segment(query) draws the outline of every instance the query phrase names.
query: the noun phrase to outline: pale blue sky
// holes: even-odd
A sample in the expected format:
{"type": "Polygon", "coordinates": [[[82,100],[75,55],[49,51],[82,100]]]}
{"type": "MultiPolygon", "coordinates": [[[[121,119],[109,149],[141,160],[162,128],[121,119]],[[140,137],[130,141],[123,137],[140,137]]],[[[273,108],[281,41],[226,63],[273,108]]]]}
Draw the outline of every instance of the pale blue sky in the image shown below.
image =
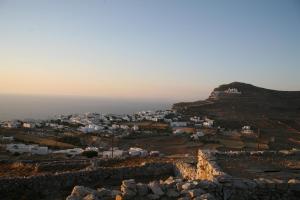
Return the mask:
{"type": "Polygon", "coordinates": [[[74,95],[139,98],[162,98],[174,100],[194,100],[206,97],[213,88],[221,84],[236,81],[241,81],[264,87],[283,90],[300,90],[300,0],[253,0],[249,1],[237,0],[209,0],[205,1],[197,0],[139,0],[133,1],[53,0],[49,1],[39,0],[0,0],[0,93],[41,94],[55,95],[68,94],[74,95]]]}

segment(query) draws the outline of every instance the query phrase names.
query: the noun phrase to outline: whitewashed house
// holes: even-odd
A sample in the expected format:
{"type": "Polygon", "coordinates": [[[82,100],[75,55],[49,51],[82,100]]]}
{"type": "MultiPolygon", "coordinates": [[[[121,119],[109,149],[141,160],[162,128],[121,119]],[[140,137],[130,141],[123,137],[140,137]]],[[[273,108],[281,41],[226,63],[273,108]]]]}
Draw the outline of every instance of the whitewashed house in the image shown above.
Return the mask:
{"type": "Polygon", "coordinates": [[[253,137],[257,137],[257,135],[253,130],[252,131],[250,126],[249,126],[243,126],[241,132],[242,135],[244,136],[253,137]]]}
{"type": "Polygon", "coordinates": [[[4,127],[7,128],[17,128],[21,127],[21,122],[17,120],[12,120],[14,121],[9,121],[4,123],[4,127]]]}
{"type": "Polygon", "coordinates": [[[80,148],[72,148],[74,149],[69,149],[61,150],[53,151],[54,154],[64,154],[71,155],[75,156],[73,155],[78,155],[82,153],[84,150],[80,148]]]}
{"type": "Polygon", "coordinates": [[[204,136],[204,133],[200,131],[197,131],[195,134],[191,135],[191,139],[195,140],[199,140],[200,138],[204,136]]]}
{"type": "Polygon", "coordinates": [[[187,126],[187,122],[179,121],[181,122],[175,121],[177,122],[171,122],[170,125],[172,127],[186,127],[187,126]]]}
{"type": "Polygon", "coordinates": [[[138,131],[139,129],[138,125],[134,125],[132,128],[133,131],[138,131]]]}
{"type": "Polygon", "coordinates": [[[12,142],[14,139],[14,137],[12,136],[2,136],[1,141],[6,142],[12,142]]]}
{"type": "Polygon", "coordinates": [[[223,92],[226,92],[224,93],[233,94],[241,94],[240,90],[239,92],[237,88],[229,88],[223,92]]]}
{"type": "Polygon", "coordinates": [[[112,150],[103,151],[102,153],[102,157],[105,158],[120,158],[124,157],[127,153],[126,151],[118,149],[119,148],[114,148],[112,152],[112,150]]]}
{"type": "Polygon", "coordinates": [[[84,151],[94,151],[98,152],[99,149],[96,147],[86,147],[84,151]]]}
{"type": "Polygon", "coordinates": [[[140,148],[134,147],[133,147],[128,150],[130,151],[128,151],[130,156],[135,157],[139,156],[140,157],[144,157],[148,156],[148,152],[145,150],[140,148]]]}
{"type": "Polygon", "coordinates": [[[41,155],[45,155],[49,153],[48,147],[41,147],[37,145],[33,145],[19,144],[9,144],[6,146],[6,150],[12,153],[28,153],[41,155]]]}
{"type": "Polygon", "coordinates": [[[35,124],[30,122],[24,122],[23,125],[24,128],[35,128],[35,124]]]}

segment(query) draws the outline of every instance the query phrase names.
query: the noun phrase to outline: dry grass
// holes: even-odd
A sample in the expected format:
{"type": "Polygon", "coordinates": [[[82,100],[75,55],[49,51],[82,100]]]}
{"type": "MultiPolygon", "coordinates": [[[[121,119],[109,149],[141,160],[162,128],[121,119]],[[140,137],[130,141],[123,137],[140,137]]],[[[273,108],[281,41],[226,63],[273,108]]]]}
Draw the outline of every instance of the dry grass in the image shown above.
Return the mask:
{"type": "Polygon", "coordinates": [[[42,138],[38,136],[32,135],[19,134],[15,134],[14,137],[18,140],[25,141],[23,142],[33,143],[41,145],[44,145],[49,147],[62,148],[74,148],[75,146],[73,145],[61,142],[59,142],[49,137],[45,138],[42,138]]]}
{"type": "Polygon", "coordinates": [[[217,140],[227,148],[237,149],[241,149],[244,148],[244,143],[242,141],[238,140],[221,139],[219,139],[217,140]]]}

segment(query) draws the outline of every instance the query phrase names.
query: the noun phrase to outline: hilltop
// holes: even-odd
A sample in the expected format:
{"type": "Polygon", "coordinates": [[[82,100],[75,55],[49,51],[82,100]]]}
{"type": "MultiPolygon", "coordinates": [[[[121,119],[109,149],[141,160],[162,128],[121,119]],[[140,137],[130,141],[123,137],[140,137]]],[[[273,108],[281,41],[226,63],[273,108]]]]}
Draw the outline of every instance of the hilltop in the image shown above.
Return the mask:
{"type": "Polygon", "coordinates": [[[187,117],[197,115],[206,115],[220,121],[230,127],[235,128],[243,124],[247,123],[257,127],[275,127],[274,122],[277,124],[283,122],[294,128],[299,129],[300,127],[300,91],[280,91],[262,88],[249,84],[238,82],[233,82],[233,83],[221,85],[213,90],[208,98],[202,101],[175,103],[172,108],[187,117]],[[269,123],[269,125],[265,124],[269,123]]]}
{"type": "Polygon", "coordinates": [[[233,82],[233,83],[221,85],[213,90],[210,96],[206,100],[200,101],[175,103],[172,108],[186,115],[193,115],[202,114],[212,116],[218,118],[234,119],[238,120],[259,119],[267,117],[285,119],[294,119],[300,117],[300,91],[280,91],[262,88],[249,84],[238,82],[233,82]],[[236,91],[228,91],[228,89],[234,90],[236,91]]]}

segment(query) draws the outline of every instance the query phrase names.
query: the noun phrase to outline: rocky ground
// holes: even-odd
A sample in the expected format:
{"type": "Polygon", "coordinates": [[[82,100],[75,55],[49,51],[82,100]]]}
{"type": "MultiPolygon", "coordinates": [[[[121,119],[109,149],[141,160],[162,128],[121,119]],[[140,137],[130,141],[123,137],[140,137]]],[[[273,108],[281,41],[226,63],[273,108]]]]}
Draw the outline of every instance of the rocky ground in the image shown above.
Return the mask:
{"type": "Polygon", "coordinates": [[[124,180],[121,185],[120,190],[112,190],[104,188],[99,188],[96,190],[82,186],[74,186],[72,193],[65,200],[113,200],[111,199],[120,200],[127,200],[131,199],[138,200],[155,200],[161,199],[168,200],[170,199],[187,200],[191,199],[196,200],[214,200],[218,199],[208,191],[214,191],[217,187],[214,182],[204,181],[186,181],[180,178],[169,177],[169,178],[165,180],[155,181],[149,182],[148,184],[142,183],[136,183],[134,179],[124,180]]]}

